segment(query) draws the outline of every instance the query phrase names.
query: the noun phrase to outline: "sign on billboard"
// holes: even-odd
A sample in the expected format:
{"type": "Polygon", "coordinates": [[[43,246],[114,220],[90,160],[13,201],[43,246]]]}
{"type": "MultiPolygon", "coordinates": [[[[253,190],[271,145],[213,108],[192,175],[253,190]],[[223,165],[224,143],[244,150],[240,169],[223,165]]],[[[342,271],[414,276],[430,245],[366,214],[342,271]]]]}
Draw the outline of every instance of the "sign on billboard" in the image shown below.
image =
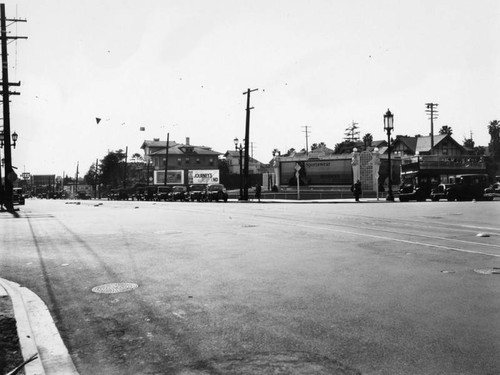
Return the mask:
{"type": "Polygon", "coordinates": [[[188,184],[209,184],[220,183],[219,170],[188,170],[188,184]]]}
{"type": "MultiPolygon", "coordinates": [[[[182,185],[184,184],[184,175],[183,170],[168,170],[167,173],[167,184],[171,184],[182,185]]],[[[165,171],[163,170],[155,170],[154,173],[154,184],[159,185],[164,184],[165,180],[165,171]]]]}

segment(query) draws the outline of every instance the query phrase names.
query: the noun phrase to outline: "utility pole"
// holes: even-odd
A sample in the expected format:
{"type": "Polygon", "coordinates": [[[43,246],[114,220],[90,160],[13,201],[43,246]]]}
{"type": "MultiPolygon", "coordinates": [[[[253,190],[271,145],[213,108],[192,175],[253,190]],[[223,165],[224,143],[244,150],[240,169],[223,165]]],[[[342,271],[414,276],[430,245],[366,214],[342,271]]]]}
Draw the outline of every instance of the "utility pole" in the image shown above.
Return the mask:
{"type": "Polygon", "coordinates": [[[248,173],[249,175],[249,158],[250,126],[250,110],[254,108],[250,106],[250,93],[259,90],[257,89],[246,89],[248,90],[242,94],[247,95],[246,118],[245,134],[245,138],[244,143],[245,141],[244,151],[245,155],[244,166],[244,190],[242,200],[248,200],[248,191],[249,185],[248,187],[249,178],[248,173]]]}
{"type": "Polygon", "coordinates": [[[306,146],[305,151],[306,149],[306,155],[308,156],[309,149],[308,148],[309,146],[308,145],[309,127],[307,126],[303,126],[301,127],[306,129],[302,131],[305,133],[306,141],[306,146]]]}
{"type": "Polygon", "coordinates": [[[4,143],[5,149],[4,153],[5,163],[5,176],[4,199],[4,203],[8,211],[14,211],[13,202],[13,183],[17,180],[17,176],[12,166],[11,139],[9,96],[12,95],[19,95],[19,92],[11,92],[9,89],[10,86],[20,86],[20,82],[16,83],[10,83],[8,76],[8,61],[7,46],[8,40],[27,39],[27,37],[7,36],[6,22],[26,22],[26,20],[16,19],[7,19],[5,12],[5,4],[0,4],[0,34],[1,44],[2,66],[2,91],[3,113],[3,123],[4,143]]]}
{"type": "Polygon", "coordinates": [[[123,180],[123,188],[126,189],[127,170],[127,166],[128,152],[128,146],[126,146],[125,159],[124,177],[123,180]]]}
{"type": "Polygon", "coordinates": [[[438,114],[438,110],[434,108],[438,106],[438,104],[436,103],[426,103],[426,113],[428,114],[431,121],[431,134],[430,132],[431,138],[431,148],[435,147],[434,146],[434,125],[433,120],[437,118],[438,114]]]}
{"type": "Polygon", "coordinates": [[[76,183],[75,187],[76,185],[75,191],[76,197],[75,199],[79,198],[78,197],[78,187],[79,171],[79,161],[77,162],[76,175],[76,183]]]}
{"type": "Polygon", "coordinates": [[[167,177],[168,165],[169,147],[169,133],[167,133],[166,150],[165,167],[164,180],[164,184],[166,187],[167,183],[167,177]]]}

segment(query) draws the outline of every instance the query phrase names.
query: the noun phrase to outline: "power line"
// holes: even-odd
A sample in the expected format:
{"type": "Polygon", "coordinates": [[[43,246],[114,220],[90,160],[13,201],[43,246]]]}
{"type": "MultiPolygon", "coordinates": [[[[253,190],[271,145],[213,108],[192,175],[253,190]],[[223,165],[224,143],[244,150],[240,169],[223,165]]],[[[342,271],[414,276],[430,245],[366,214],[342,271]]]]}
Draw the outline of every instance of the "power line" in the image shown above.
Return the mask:
{"type": "Polygon", "coordinates": [[[436,103],[426,103],[426,112],[428,115],[431,122],[431,148],[435,147],[434,146],[434,124],[433,120],[438,118],[438,110],[434,108],[438,106],[438,104],[436,103]]]}

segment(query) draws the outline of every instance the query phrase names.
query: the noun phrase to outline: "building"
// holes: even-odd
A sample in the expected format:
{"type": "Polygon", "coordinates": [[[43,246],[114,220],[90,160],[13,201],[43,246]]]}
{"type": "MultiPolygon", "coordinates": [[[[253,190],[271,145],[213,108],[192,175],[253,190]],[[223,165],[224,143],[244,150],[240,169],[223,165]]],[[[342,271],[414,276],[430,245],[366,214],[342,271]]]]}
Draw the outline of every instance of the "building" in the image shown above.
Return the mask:
{"type": "Polygon", "coordinates": [[[454,140],[450,135],[434,135],[433,137],[429,136],[406,137],[402,136],[397,136],[393,146],[394,156],[401,159],[401,179],[406,185],[425,187],[428,192],[440,183],[449,183],[455,176],[465,174],[487,174],[485,161],[483,157],[478,155],[470,155],[467,149],[454,140]]]}
{"type": "MultiPolygon", "coordinates": [[[[240,152],[235,150],[229,150],[223,155],[226,159],[230,175],[231,174],[240,174],[240,152]]],[[[265,165],[252,157],[249,157],[249,161],[248,172],[250,174],[256,174],[263,173],[263,171],[266,167],[265,165]]],[[[242,172],[244,168],[244,151],[241,160],[242,165],[241,166],[242,172]]]]}
{"type": "Polygon", "coordinates": [[[216,183],[220,182],[218,164],[218,157],[222,154],[206,146],[199,146],[191,145],[189,137],[183,145],[174,141],[169,141],[167,151],[167,142],[156,139],[144,141],[141,147],[144,151],[144,158],[147,164],[152,166],[154,172],[153,183],[156,184],[183,185],[199,183],[216,183]],[[168,173],[165,179],[165,169],[168,173]],[[166,163],[167,155],[168,150],[168,163],[166,163]]]}

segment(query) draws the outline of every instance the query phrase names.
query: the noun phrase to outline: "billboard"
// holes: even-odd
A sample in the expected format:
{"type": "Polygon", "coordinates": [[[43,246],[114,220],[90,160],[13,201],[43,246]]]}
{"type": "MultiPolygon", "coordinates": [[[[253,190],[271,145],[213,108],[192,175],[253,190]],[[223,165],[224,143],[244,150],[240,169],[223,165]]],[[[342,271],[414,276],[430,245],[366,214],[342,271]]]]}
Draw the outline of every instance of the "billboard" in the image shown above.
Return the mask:
{"type": "Polygon", "coordinates": [[[218,169],[214,170],[188,170],[188,184],[209,184],[220,183],[219,170],[218,169]]]}
{"type": "Polygon", "coordinates": [[[352,183],[352,173],[351,157],[325,160],[303,161],[286,161],[280,162],[280,176],[281,184],[286,185],[293,186],[297,185],[296,168],[297,163],[301,167],[299,170],[300,185],[348,185],[352,183]]]}
{"type": "MultiPolygon", "coordinates": [[[[168,170],[167,173],[167,184],[182,185],[184,184],[184,171],[182,170],[168,170]]],[[[156,185],[160,185],[164,184],[165,178],[165,171],[163,170],[155,170],[154,173],[154,184],[156,185]]]]}

